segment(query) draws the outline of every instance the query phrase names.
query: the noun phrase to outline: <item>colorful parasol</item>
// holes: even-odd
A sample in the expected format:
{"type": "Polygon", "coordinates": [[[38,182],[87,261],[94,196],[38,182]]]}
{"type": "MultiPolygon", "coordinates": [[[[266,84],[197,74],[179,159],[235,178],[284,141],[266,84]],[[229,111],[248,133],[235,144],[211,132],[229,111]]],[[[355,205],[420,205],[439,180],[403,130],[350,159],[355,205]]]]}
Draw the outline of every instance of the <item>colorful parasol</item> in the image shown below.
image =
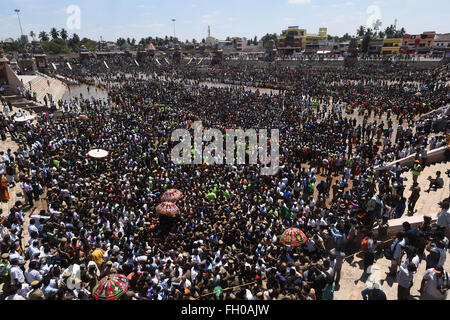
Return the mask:
{"type": "Polygon", "coordinates": [[[183,195],[181,191],[176,189],[170,189],[165,192],[161,199],[165,202],[172,202],[174,203],[179,200],[183,197],[183,195]]]}
{"type": "Polygon", "coordinates": [[[286,230],[281,237],[280,242],[284,245],[295,247],[301,246],[303,244],[307,241],[307,238],[304,233],[300,230],[296,228],[291,228],[287,230],[286,230]]]}
{"type": "Polygon", "coordinates": [[[104,277],[94,288],[92,292],[93,296],[96,300],[117,300],[124,294],[125,294],[129,287],[129,282],[125,275],[115,274],[108,276],[104,277]]]}
{"type": "Polygon", "coordinates": [[[174,217],[180,213],[180,211],[179,209],[174,203],[170,202],[164,202],[162,203],[156,207],[156,210],[159,214],[171,217],[174,217]]]}

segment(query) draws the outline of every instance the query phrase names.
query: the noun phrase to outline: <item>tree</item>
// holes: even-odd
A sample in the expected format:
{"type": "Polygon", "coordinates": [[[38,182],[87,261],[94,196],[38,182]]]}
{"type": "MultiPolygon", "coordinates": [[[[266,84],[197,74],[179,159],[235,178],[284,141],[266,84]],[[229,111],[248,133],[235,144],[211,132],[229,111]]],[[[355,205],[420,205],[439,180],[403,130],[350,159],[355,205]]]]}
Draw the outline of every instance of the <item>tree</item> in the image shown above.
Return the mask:
{"type": "Polygon", "coordinates": [[[272,40],[275,42],[275,46],[276,45],[278,40],[278,36],[275,32],[274,34],[267,34],[263,37],[262,37],[261,41],[263,42],[263,46],[264,48],[268,48],[271,39],[272,40]]]}
{"type": "Polygon", "coordinates": [[[68,34],[67,32],[64,28],[60,30],[60,33],[61,39],[66,40],[68,39],[68,34]]]}
{"type": "Polygon", "coordinates": [[[72,38],[70,38],[68,42],[68,46],[73,50],[71,51],[78,51],[79,49],[80,43],[80,39],[78,35],[73,33],[72,38]]]}
{"type": "Polygon", "coordinates": [[[258,39],[256,35],[253,40],[253,44],[256,45],[258,44],[258,39]]]}
{"type": "Polygon", "coordinates": [[[116,42],[116,44],[120,47],[124,46],[127,41],[123,38],[118,38],[116,42]]]}
{"type": "Polygon", "coordinates": [[[369,48],[369,45],[372,40],[372,38],[370,34],[368,33],[366,33],[363,39],[361,46],[361,50],[363,53],[367,53],[369,48]]]}
{"type": "Polygon", "coordinates": [[[56,28],[52,28],[50,31],[50,35],[51,35],[53,40],[58,39],[59,35],[59,33],[56,28]]]}
{"type": "Polygon", "coordinates": [[[403,26],[400,30],[396,30],[395,35],[396,38],[403,38],[403,37],[406,33],[405,27],[404,29],[403,26]]]}
{"type": "Polygon", "coordinates": [[[192,43],[195,44],[197,43],[197,41],[194,37],[194,39],[192,39],[192,43]]]}
{"type": "Polygon", "coordinates": [[[47,42],[49,41],[49,37],[47,33],[44,31],[43,31],[39,33],[39,39],[43,42],[47,42]]]}
{"type": "Polygon", "coordinates": [[[206,40],[204,39],[202,39],[202,43],[206,43],[206,40]]]}
{"type": "Polygon", "coordinates": [[[32,39],[35,40],[36,33],[35,35],[34,31],[30,31],[30,33],[29,34],[32,39]]]}
{"type": "Polygon", "coordinates": [[[346,33],[340,40],[341,41],[349,41],[352,37],[348,34],[350,33],[346,33]]]}
{"type": "Polygon", "coordinates": [[[386,39],[387,38],[394,38],[396,30],[394,25],[392,25],[388,26],[385,30],[386,39]]]}
{"type": "Polygon", "coordinates": [[[83,38],[80,43],[80,44],[85,46],[89,51],[95,51],[96,47],[98,46],[97,42],[87,38],[83,38]]]}
{"type": "Polygon", "coordinates": [[[383,39],[386,35],[385,32],[381,31],[377,34],[379,34],[379,37],[383,39]]]}
{"type": "Polygon", "coordinates": [[[136,43],[136,39],[134,37],[131,42],[131,43],[134,47],[136,43]]]}
{"type": "Polygon", "coordinates": [[[366,28],[364,26],[360,26],[357,30],[357,35],[361,37],[365,35],[366,33],[366,28]]]}

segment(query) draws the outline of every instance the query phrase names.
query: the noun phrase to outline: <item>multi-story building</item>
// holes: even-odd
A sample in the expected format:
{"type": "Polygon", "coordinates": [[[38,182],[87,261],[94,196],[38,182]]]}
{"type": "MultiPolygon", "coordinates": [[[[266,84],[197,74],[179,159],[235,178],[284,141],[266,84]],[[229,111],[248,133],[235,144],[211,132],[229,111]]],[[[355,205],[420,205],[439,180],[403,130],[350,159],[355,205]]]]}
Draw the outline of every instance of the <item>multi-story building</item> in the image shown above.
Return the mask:
{"type": "Polygon", "coordinates": [[[419,35],[414,35],[406,34],[403,36],[401,49],[401,53],[408,54],[426,54],[431,53],[434,44],[434,40],[437,32],[432,31],[430,32],[424,32],[419,35]]]}
{"type": "Polygon", "coordinates": [[[450,48],[450,33],[446,33],[448,34],[436,34],[435,39],[434,37],[433,51],[445,52],[445,49],[450,48]]]}
{"type": "Polygon", "coordinates": [[[307,29],[301,29],[297,26],[291,26],[287,29],[282,31],[282,33],[279,38],[278,47],[279,50],[285,53],[291,53],[306,50],[316,51],[320,48],[319,41],[323,40],[327,40],[327,28],[320,28],[318,34],[307,34],[307,29]]]}
{"type": "Polygon", "coordinates": [[[380,55],[382,51],[383,43],[383,39],[376,39],[374,40],[373,40],[369,43],[368,52],[369,55],[380,55]]]}
{"type": "Polygon", "coordinates": [[[391,55],[400,53],[400,49],[402,45],[402,38],[385,38],[387,39],[383,39],[383,43],[381,49],[381,54],[384,55],[391,55]]]}
{"type": "Polygon", "coordinates": [[[306,40],[306,29],[301,29],[297,26],[290,26],[287,30],[283,30],[279,38],[278,48],[280,51],[285,53],[290,52],[298,52],[304,50],[302,46],[307,44],[303,44],[303,41],[306,40]]]}

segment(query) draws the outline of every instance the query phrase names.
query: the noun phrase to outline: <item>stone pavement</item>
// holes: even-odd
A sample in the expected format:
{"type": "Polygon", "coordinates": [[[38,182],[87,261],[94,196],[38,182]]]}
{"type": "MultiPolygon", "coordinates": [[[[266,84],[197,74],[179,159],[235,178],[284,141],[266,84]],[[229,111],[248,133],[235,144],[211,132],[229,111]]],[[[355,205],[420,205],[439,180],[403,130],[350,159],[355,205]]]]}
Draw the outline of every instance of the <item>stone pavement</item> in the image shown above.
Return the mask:
{"type": "MultiPolygon", "coordinates": [[[[397,290],[398,286],[395,278],[387,276],[391,262],[383,257],[376,260],[374,266],[379,269],[371,279],[366,275],[363,274],[363,269],[362,254],[346,260],[342,269],[340,287],[338,291],[335,291],[334,298],[336,300],[363,300],[362,298],[361,291],[367,287],[366,282],[369,280],[376,280],[381,284],[381,288],[386,294],[388,300],[397,300],[397,290]]],[[[417,272],[414,278],[414,283],[411,292],[412,299],[418,300],[421,295],[417,292],[420,288],[422,277],[425,272],[426,263],[422,259],[417,272]]],[[[450,271],[450,259],[447,258],[443,268],[448,272],[450,271]]],[[[448,298],[450,301],[450,294],[448,298]]]]}
{"type": "MultiPolygon", "coordinates": [[[[6,203],[0,202],[0,207],[3,211],[2,216],[7,216],[10,210],[18,200],[19,201],[26,205],[26,199],[24,195],[20,186],[20,182],[16,182],[14,187],[9,188],[10,201],[6,203]]],[[[34,207],[24,213],[25,221],[23,227],[22,240],[22,244],[26,249],[29,237],[28,227],[31,214],[32,215],[38,214],[40,210],[47,209],[47,205],[44,200],[45,196],[45,191],[40,200],[41,201],[35,202],[34,207]]],[[[6,152],[9,148],[13,152],[17,151],[19,147],[17,143],[11,140],[10,136],[7,134],[7,140],[0,144],[0,151],[6,152]]]]}

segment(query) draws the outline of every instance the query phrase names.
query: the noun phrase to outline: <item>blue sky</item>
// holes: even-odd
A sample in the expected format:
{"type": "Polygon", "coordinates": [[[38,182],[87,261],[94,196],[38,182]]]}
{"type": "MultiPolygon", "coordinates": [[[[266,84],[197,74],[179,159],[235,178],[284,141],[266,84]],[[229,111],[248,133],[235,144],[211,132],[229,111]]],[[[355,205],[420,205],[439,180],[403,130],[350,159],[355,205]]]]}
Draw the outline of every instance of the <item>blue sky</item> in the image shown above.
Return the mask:
{"type": "Polygon", "coordinates": [[[231,36],[260,37],[267,33],[279,33],[289,25],[298,25],[312,33],[317,33],[319,27],[327,27],[330,35],[354,34],[358,26],[363,25],[379,17],[383,24],[383,29],[394,22],[397,17],[399,27],[405,27],[409,33],[419,33],[423,31],[436,31],[440,33],[450,32],[450,0],[444,0],[271,0],[104,0],[1,0],[0,19],[0,41],[9,37],[18,38],[20,34],[19,24],[14,9],[19,8],[24,33],[28,34],[32,29],[36,34],[43,30],[48,31],[53,27],[67,29],[67,21],[70,15],[66,11],[68,6],[76,5],[81,9],[80,22],[80,29],[69,30],[70,34],[75,32],[81,36],[98,40],[101,36],[107,40],[115,40],[119,37],[134,37],[138,40],[143,37],[173,35],[172,17],[176,19],[176,35],[182,40],[195,38],[199,40],[207,36],[208,25],[210,25],[212,36],[221,39],[231,36]]]}

